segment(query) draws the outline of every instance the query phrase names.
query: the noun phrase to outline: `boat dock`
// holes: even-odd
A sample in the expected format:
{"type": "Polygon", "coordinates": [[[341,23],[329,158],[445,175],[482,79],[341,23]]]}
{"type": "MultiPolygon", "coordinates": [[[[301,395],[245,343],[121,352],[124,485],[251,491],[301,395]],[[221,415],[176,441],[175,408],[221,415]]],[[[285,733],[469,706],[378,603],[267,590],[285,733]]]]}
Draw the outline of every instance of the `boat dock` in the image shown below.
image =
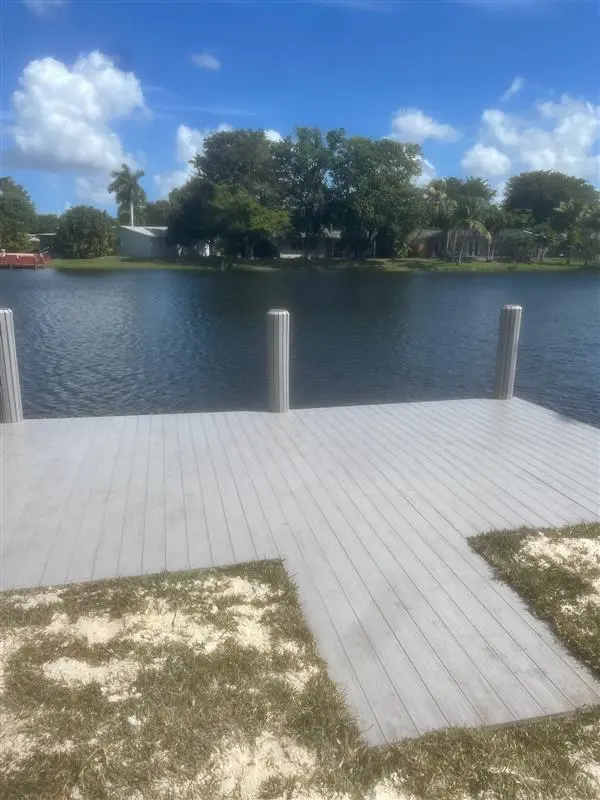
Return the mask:
{"type": "Polygon", "coordinates": [[[343,688],[368,742],[379,744],[453,725],[496,725],[565,712],[600,702],[600,685],[554,638],[547,627],[533,617],[515,593],[494,578],[486,563],[470,549],[467,538],[479,532],[525,525],[539,527],[600,519],[600,431],[519,399],[507,401],[482,399],[298,410],[281,413],[242,412],[32,420],[0,425],[2,508],[2,588],[30,587],[230,564],[280,557],[298,585],[304,612],[332,676],[343,688]]]}

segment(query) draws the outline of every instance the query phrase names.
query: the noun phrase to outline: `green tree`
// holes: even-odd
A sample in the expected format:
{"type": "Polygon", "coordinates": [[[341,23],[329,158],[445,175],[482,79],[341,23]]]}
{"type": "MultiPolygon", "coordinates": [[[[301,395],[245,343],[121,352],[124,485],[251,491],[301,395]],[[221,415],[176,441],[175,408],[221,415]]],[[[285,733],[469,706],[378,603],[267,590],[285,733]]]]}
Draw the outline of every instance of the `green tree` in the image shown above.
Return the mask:
{"type": "Polygon", "coordinates": [[[475,198],[465,197],[458,202],[457,209],[457,215],[456,220],[457,228],[463,232],[458,258],[458,264],[462,263],[467,236],[469,232],[477,232],[489,242],[491,238],[490,233],[485,226],[483,220],[487,211],[487,206],[485,202],[482,198],[474,197],[475,198]]]}
{"type": "Polygon", "coordinates": [[[114,252],[114,220],[105,212],[90,206],[81,205],[70,209],[62,215],[56,234],[54,248],[55,252],[66,258],[93,258],[107,255],[114,252]]]}
{"type": "Polygon", "coordinates": [[[20,185],[14,182],[11,177],[1,177],[0,182],[0,248],[10,251],[20,251],[29,249],[29,242],[27,234],[32,232],[35,220],[35,209],[27,191],[20,185]]]}
{"type": "Polygon", "coordinates": [[[434,179],[428,185],[425,192],[427,223],[433,227],[441,229],[443,242],[443,254],[445,258],[449,258],[450,248],[450,236],[456,225],[456,218],[457,200],[449,196],[445,179],[434,179]]]}
{"type": "Polygon", "coordinates": [[[487,180],[481,178],[469,177],[462,179],[454,177],[444,179],[446,195],[457,203],[463,199],[473,199],[480,200],[486,205],[492,201],[496,193],[487,180]]]}
{"type": "Polygon", "coordinates": [[[489,234],[488,245],[488,260],[494,261],[496,249],[504,231],[511,226],[512,219],[510,214],[503,209],[495,205],[491,205],[484,211],[483,223],[489,234]]]}
{"type": "Polygon", "coordinates": [[[546,255],[549,250],[557,245],[560,237],[556,231],[549,223],[544,222],[531,225],[531,231],[536,250],[536,259],[542,263],[546,255]]]}
{"type": "Polygon", "coordinates": [[[456,252],[459,230],[458,209],[467,202],[475,202],[481,214],[486,213],[496,192],[489,184],[487,180],[473,177],[462,179],[454,177],[432,180],[426,190],[427,215],[429,224],[442,230],[444,254],[446,258],[452,257],[456,252]]]}
{"type": "Polygon", "coordinates": [[[208,137],[204,143],[203,151],[195,156],[192,162],[197,172],[197,176],[214,185],[222,184],[239,188],[262,203],[272,205],[279,198],[279,189],[275,168],[275,143],[268,141],[262,130],[241,130],[218,132],[208,137]]]}
{"type": "Polygon", "coordinates": [[[171,203],[167,200],[157,200],[159,201],[147,203],[144,212],[144,221],[146,226],[167,226],[168,224],[169,216],[172,210],[171,203]]]}
{"type": "Polygon", "coordinates": [[[139,182],[144,175],[142,170],[133,172],[127,164],[122,164],[120,169],[111,173],[112,181],[108,187],[108,192],[115,195],[118,208],[118,218],[120,223],[134,226],[136,213],[138,217],[138,222],[142,222],[143,213],[146,202],[146,194],[139,182]]]}
{"type": "Polygon", "coordinates": [[[331,153],[326,139],[318,128],[308,128],[298,127],[294,138],[289,137],[274,146],[276,173],[282,192],[282,205],[289,211],[291,225],[297,234],[302,237],[305,257],[309,255],[316,245],[323,229],[331,220],[331,205],[327,176],[331,163],[331,153]]]}
{"type": "Polygon", "coordinates": [[[583,249],[585,264],[589,264],[592,260],[597,258],[600,252],[600,201],[586,208],[583,214],[581,222],[583,249]]]}
{"type": "Polygon", "coordinates": [[[172,191],[169,196],[169,200],[172,210],[168,223],[167,243],[171,245],[180,245],[186,247],[193,247],[200,243],[214,243],[219,234],[217,217],[213,204],[215,193],[215,186],[204,179],[196,177],[187,182],[184,186],[172,191]]]}
{"type": "Polygon", "coordinates": [[[35,220],[33,226],[32,233],[38,234],[41,233],[55,233],[58,227],[60,219],[59,215],[55,214],[36,214],[35,220]]]}
{"type": "Polygon", "coordinates": [[[555,211],[562,203],[566,203],[571,200],[586,206],[592,204],[598,200],[598,192],[590,183],[583,179],[574,177],[555,171],[535,171],[522,173],[511,178],[507,184],[504,206],[507,210],[518,210],[529,211],[534,224],[550,223],[555,215],[555,211]]]}
{"type": "Polygon", "coordinates": [[[388,139],[374,140],[363,137],[346,137],[344,131],[333,131],[328,134],[328,143],[331,153],[330,176],[334,218],[341,228],[343,239],[349,249],[358,257],[375,252],[377,236],[384,232],[393,239],[398,249],[404,249],[410,235],[422,222],[423,209],[422,194],[414,186],[412,182],[421,172],[420,148],[416,145],[406,145],[388,139]]]}
{"type": "Polygon", "coordinates": [[[252,258],[257,245],[269,242],[275,237],[283,235],[289,227],[289,215],[285,210],[273,209],[261,204],[244,189],[236,186],[222,185],[215,187],[215,192],[211,203],[214,227],[226,253],[233,256],[240,255],[246,258],[252,258]]]}
{"type": "Polygon", "coordinates": [[[529,214],[522,212],[509,212],[497,205],[491,204],[483,208],[482,221],[490,236],[488,243],[488,260],[494,260],[497,248],[500,242],[511,238],[524,241],[531,242],[531,233],[526,230],[531,227],[532,222],[529,214]]]}
{"type": "Polygon", "coordinates": [[[567,263],[570,263],[571,257],[574,251],[582,245],[582,224],[585,218],[587,207],[582,201],[571,198],[567,201],[562,201],[554,211],[551,221],[551,226],[559,235],[566,251],[567,263]]]}

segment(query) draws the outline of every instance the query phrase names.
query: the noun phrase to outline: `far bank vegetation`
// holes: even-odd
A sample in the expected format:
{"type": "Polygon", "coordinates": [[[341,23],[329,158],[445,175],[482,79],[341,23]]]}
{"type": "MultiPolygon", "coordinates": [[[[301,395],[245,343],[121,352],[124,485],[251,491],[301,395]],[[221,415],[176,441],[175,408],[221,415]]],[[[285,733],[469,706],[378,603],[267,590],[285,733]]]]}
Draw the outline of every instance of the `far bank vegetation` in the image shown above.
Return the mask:
{"type": "Polygon", "coordinates": [[[55,233],[53,255],[67,258],[96,258],[114,254],[119,224],[165,226],[170,259],[193,262],[209,256],[225,267],[243,260],[273,260],[287,257],[306,262],[376,259],[416,258],[460,265],[463,261],[541,263],[560,257],[565,264],[597,265],[600,254],[600,192],[586,180],[553,171],[524,172],[509,179],[503,199],[482,177],[440,178],[421,186],[424,157],[418,144],[348,135],[341,129],[324,132],[316,128],[297,128],[293,136],[274,142],[260,130],[243,129],[213,133],[193,159],[193,176],[182,186],[173,190],[168,198],[149,203],[141,182],[145,173],[132,171],[127,164],[112,173],[108,191],[114,195],[118,210],[116,219],[97,209],[80,205],[59,216],[37,215],[27,192],[10,178],[3,178],[0,197],[0,246],[9,251],[27,247],[27,235],[44,226],[53,228],[39,233],[55,233]]]}

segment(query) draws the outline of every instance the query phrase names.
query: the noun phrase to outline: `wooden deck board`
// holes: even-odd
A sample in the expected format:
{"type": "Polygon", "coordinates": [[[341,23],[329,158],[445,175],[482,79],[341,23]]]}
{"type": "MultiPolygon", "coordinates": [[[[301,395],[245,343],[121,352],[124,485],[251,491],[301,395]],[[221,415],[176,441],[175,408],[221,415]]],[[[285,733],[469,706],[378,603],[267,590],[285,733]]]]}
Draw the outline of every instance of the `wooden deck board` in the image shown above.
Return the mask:
{"type": "MultiPolygon", "coordinates": [[[[488,604],[494,602],[493,594],[490,590],[489,573],[487,583],[483,583],[462,555],[468,550],[459,539],[452,547],[454,531],[434,508],[423,503],[400,507],[387,474],[393,465],[386,461],[387,470],[378,477],[373,476],[369,486],[379,488],[384,499],[377,504],[392,523],[392,535],[388,539],[390,547],[397,551],[408,521],[417,536],[405,537],[413,555],[403,559],[403,563],[417,566],[419,558],[434,577],[437,587],[446,589],[447,594],[454,599],[458,608],[463,608],[486,634],[485,648],[480,647],[479,658],[490,650],[498,654],[509,654],[508,661],[518,669],[522,675],[528,675],[527,689],[537,702],[552,707],[560,699],[556,690],[550,687],[543,681],[539,687],[530,685],[541,673],[524,646],[514,647],[514,641],[504,636],[502,628],[487,609],[488,604]],[[478,592],[465,591],[473,586],[478,592]],[[535,698],[542,691],[543,698],[535,698]]],[[[371,457],[368,449],[363,452],[363,462],[371,457]]],[[[509,622],[513,627],[519,623],[510,615],[509,622]]],[[[534,649],[536,642],[525,641],[527,647],[534,649]]],[[[507,610],[501,607],[499,615],[501,619],[507,610]]],[[[547,664],[546,669],[551,672],[554,668],[554,664],[547,664]]],[[[355,450],[358,445],[355,438],[353,443],[355,450]]],[[[481,670],[487,675],[489,667],[481,670]]],[[[486,565],[482,563],[482,568],[487,569],[486,565]]],[[[432,494],[436,491],[432,485],[432,494]]],[[[559,671],[563,668],[560,662],[559,671]]]]}
{"type": "Polygon", "coordinates": [[[290,455],[291,444],[286,430],[288,426],[287,420],[280,418],[273,423],[263,416],[254,422],[262,426],[262,439],[267,443],[268,453],[277,464],[277,470],[271,474],[280,486],[280,475],[290,491],[282,491],[283,506],[288,508],[287,516],[295,521],[295,541],[319,585],[324,601],[331,611],[336,630],[341,634],[360,684],[368,695],[371,707],[378,720],[386,719],[389,736],[394,739],[416,734],[416,729],[390,679],[381,658],[377,654],[376,646],[380,648],[386,662],[390,641],[381,616],[373,605],[352,564],[345,558],[342,550],[335,544],[327,517],[314,498],[297,467],[295,458],[290,455]],[[379,687],[377,694],[369,690],[374,684],[379,687]],[[335,557],[342,560],[340,565],[335,563],[335,557]],[[284,437],[278,436],[283,428],[284,437]]]}
{"type": "Polygon", "coordinates": [[[176,422],[180,453],[180,462],[185,520],[187,535],[189,565],[196,567],[208,567],[213,566],[203,490],[199,475],[198,460],[189,422],[188,416],[184,414],[176,415],[176,422]]]}
{"type": "Polygon", "coordinates": [[[135,451],[137,420],[134,416],[125,419],[121,437],[121,441],[109,494],[106,504],[100,539],[93,566],[92,579],[110,578],[118,573],[118,558],[121,550],[127,504],[131,482],[132,470],[135,451]]]}
{"type": "Polygon", "coordinates": [[[2,427],[2,588],[8,588],[237,563],[258,558],[282,558],[298,586],[301,603],[333,678],[343,687],[368,742],[376,744],[450,725],[498,724],[600,702],[600,684],[556,642],[548,628],[535,620],[517,594],[493,578],[490,568],[469,548],[467,537],[488,529],[600,519],[600,431],[523,401],[463,400],[431,403],[296,410],[286,415],[246,412],[32,421],[2,427]]]}
{"type": "Polygon", "coordinates": [[[150,574],[162,571],[166,568],[166,500],[165,469],[164,457],[165,449],[165,417],[161,415],[152,415],[150,421],[148,465],[148,470],[146,488],[146,499],[142,551],[142,573],[150,574]]]}
{"type": "MultiPolygon", "coordinates": [[[[470,688],[470,696],[479,701],[484,717],[491,706],[495,706],[494,713],[500,716],[508,711],[506,703],[510,705],[513,715],[518,708],[523,714],[527,708],[531,717],[542,712],[541,708],[524,687],[520,685],[502,659],[511,641],[500,641],[500,652],[492,650],[474,622],[479,622],[490,639],[490,631],[498,636],[493,620],[483,620],[479,601],[468,594],[452,572],[450,567],[457,554],[447,552],[443,561],[422,538],[421,530],[428,521],[412,517],[410,525],[390,504],[384,492],[369,499],[360,487],[360,461],[356,466],[354,484],[348,491],[369,526],[361,539],[373,552],[375,561],[402,598],[403,603],[451,674],[460,676],[461,684],[470,688]],[[506,693],[507,684],[513,682],[510,693],[506,693]]],[[[424,673],[429,669],[430,654],[421,662],[424,673]]],[[[351,467],[351,459],[347,457],[343,460],[346,471],[351,467]]],[[[402,636],[403,628],[396,624],[397,635],[402,636]]]]}
{"type": "MultiPolygon", "coordinates": [[[[568,457],[569,450],[566,442],[558,452],[551,452],[551,448],[542,443],[531,428],[525,429],[516,425],[509,431],[503,430],[503,436],[494,435],[494,430],[489,428],[486,418],[475,408],[469,422],[469,428],[458,422],[463,432],[468,433],[472,441],[479,445],[483,442],[487,450],[493,452],[496,461],[509,462],[512,467],[526,472],[529,476],[529,480],[547,484],[568,499],[572,505],[574,513],[589,511],[597,512],[598,496],[597,481],[594,486],[593,470],[582,465],[575,467],[568,457]],[[558,476],[548,465],[550,456],[550,462],[554,467],[559,466],[561,471],[558,476]]],[[[455,422],[446,412],[442,411],[439,418],[455,422]]],[[[565,512],[564,500],[560,511],[565,512]]]]}
{"type": "Polygon", "coordinates": [[[167,542],[165,557],[165,568],[170,571],[187,570],[190,566],[188,536],[184,494],[181,449],[177,420],[175,415],[165,416],[165,484],[166,500],[165,519],[167,542]]]}
{"type": "Polygon", "coordinates": [[[212,559],[214,565],[228,564],[235,563],[234,551],[226,515],[221,496],[220,487],[213,460],[212,450],[207,440],[203,419],[203,415],[193,415],[188,418],[190,423],[191,435],[196,455],[201,490],[205,508],[205,514],[212,559]]]}
{"type": "Polygon", "coordinates": [[[136,424],[134,452],[132,459],[130,477],[123,522],[123,529],[120,549],[118,555],[116,576],[120,577],[140,574],[142,570],[144,533],[146,516],[146,503],[149,462],[149,449],[151,416],[140,416],[135,418],[136,424]]]}
{"type": "MultiPolygon", "coordinates": [[[[539,524],[540,509],[543,504],[546,523],[550,525],[566,524],[569,520],[568,507],[572,503],[571,498],[556,498],[554,492],[548,492],[545,485],[528,473],[522,460],[515,463],[511,456],[511,441],[504,443],[509,454],[501,458],[496,451],[497,438],[484,428],[474,438],[472,416],[467,423],[446,415],[443,408],[434,420],[430,419],[423,422],[419,416],[413,417],[414,424],[419,428],[420,435],[427,438],[431,461],[439,460],[447,470],[450,465],[457,469],[472,490],[476,488],[476,498],[481,507],[486,504],[501,513],[503,519],[512,520],[514,525],[515,513],[522,519],[529,519],[531,524],[539,524]],[[447,426],[452,428],[451,437],[459,437],[458,445],[449,444],[453,438],[448,439],[447,426]],[[445,451],[451,446],[450,455],[445,451]]],[[[399,425],[398,416],[385,410],[380,412],[388,437],[395,437],[399,425]]],[[[411,417],[409,412],[406,419],[410,425],[411,417]]]]}
{"type": "Polygon", "coordinates": [[[339,619],[338,606],[329,600],[341,592],[314,545],[305,548],[301,532],[307,525],[298,502],[283,477],[280,466],[272,460],[272,451],[260,429],[255,426],[259,417],[249,419],[251,431],[245,430],[246,441],[255,459],[256,475],[262,471],[266,479],[264,492],[271,514],[275,516],[271,524],[277,533],[280,553],[285,553],[285,564],[297,583],[302,604],[333,677],[344,687],[366,734],[367,741],[376,744],[386,740],[377,715],[370,701],[368,688],[361,683],[362,667],[360,643],[357,651],[357,634],[353,631],[340,631],[336,624],[339,619]]]}
{"type": "MultiPolygon", "coordinates": [[[[483,719],[490,706],[495,705],[495,715],[508,714],[508,710],[487,679],[483,678],[476,665],[466,654],[464,635],[459,642],[449,631],[447,608],[439,615],[431,595],[439,588],[420,567],[420,562],[404,551],[398,559],[379,534],[380,530],[388,525],[384,516],[377,511],[382,502],[368,499],[362,492],[360,484],[360,463],[355,474],[347,455],[340,451],[343,469],[323,477],[323,487],[344,512],[345,524],[336,526],[337,533],[355,564],[361,564],[361,574],[397,642],[417,671],[418,681],[395,671],[397,690],[405,695],[405,702],[413,701],[414,716],[423,731],[438,726],[435,722],[436,713],[456,719],[459,713],[456,707],[448,707],[448,702],[454,702],[473,719],[474,712],[483,719]],[[435,687],[441,682],[449,683],[453,690],[440,702],[436,697],[435,687]],[[459,663],[461,668],[455,672],[447,666],[459,663]],[[426,690],[418,694],[414,692],[415,685],[419,688],[426,690]],[[465,704],[467,684],[470,702],[465,704]],[[404,689],[408,684],[412,687],[410,695],[404,689]],[[430,714],[431,720],[426,724],[426,714],[430,714]],[[455,682],[454,675],[459,675],[459,681],[455,682]]],[[[319,439],[312,446],[326,447],[325,440],[319,439]]],[[[497,665],[489,663],[490,670],[494,670],[497,665]]]]}

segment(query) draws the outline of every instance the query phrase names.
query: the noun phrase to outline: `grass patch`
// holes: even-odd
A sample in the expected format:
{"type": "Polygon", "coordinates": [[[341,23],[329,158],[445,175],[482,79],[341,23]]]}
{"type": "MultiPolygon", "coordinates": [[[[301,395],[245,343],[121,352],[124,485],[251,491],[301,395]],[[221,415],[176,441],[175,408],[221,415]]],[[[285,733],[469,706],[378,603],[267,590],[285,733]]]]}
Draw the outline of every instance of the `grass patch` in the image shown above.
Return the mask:
{"type": "Polygon", "coordinates": [[[513,586],[526,600],[535,613],[550,624],[556,633],[579,659],[586,663],[600,678],[600,522],[536,531],[526,528],[514,531],[487,533],[471,539],[472,547],[494,566],[499,576],[513,586]]]}
{"type": "Polygon", "coordinates": [[[105,271],[127,269],[159,270],[172,269],[190,270],[209,269],[208,265],[204,267],[200,264],[187,264],[165,259],[142,259],[113,256],[86,259],[52,258],[49,267],[62,270],[96,270],[105,271]]]}
{"type": "MultiPolygon", "coordinates": [[[[582,261],[569,264],[563,259],[554,259],[539,263],[515,263],[471,261],[458,265],[453,262],[444,262],[438,259],[412,258],[366,259],[360,260],[339,258],[309,260],[299,259],[239,259],[229,265],[230,271],[259,272],[302,270],[320,271],[409,272],[479,272],[487,273],[520,271],[567,271],[595,268],[585,266],[582,261]]],[[[140,259],[116,256],[107,256],[93,259],[72,259],[54,258],[49,266],[62,270],[107,270],[130,269],[208,271],[222,270],[225,260],[219,256],[204,257],[192,260],[140,259]]]]}
{"type": "MultiPolygon", "coordinates": [[[[296,591],[280,562],[263,562],[230,568],[82,584],[57,589],[4,593],[0,609],[2,731],[0,745],[0,798],[47,798],[51,800],[291,800],[524,800],[590,800],[599,796],[592,769],[600,768],[600,711],[497,730],[447,730],[385,748],[367,748],[337,686],[331,682],[301,612],[296,591]]],[[[528,533],[480,537],[475,546],[516,557],[528,533]]],[[[569,587],[569,603],[590,589],[586,582],[569,587]]]]}

